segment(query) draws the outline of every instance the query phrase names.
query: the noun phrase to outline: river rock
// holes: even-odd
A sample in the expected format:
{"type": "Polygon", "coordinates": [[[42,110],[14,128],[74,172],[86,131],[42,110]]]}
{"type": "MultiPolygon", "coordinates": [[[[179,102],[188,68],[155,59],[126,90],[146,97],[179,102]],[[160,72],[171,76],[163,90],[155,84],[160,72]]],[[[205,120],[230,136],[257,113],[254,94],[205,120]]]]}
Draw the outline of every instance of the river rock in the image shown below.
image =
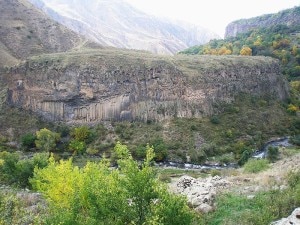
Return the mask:
{"type": "Polygon", "coordinates": [[[206,178],[200,178],[196,179],[189,176],[185,175],[180,177],[176,183],[175,187],[173,189],[175,193],[181,194],[186,196],[188,203],[190,207],[195,209],[197,212],[206,213],[210,212],[214,210],[215,197],[218,191],[228,186],[232,183],[224,179],[219,176],[210,177],[206,178]]]}

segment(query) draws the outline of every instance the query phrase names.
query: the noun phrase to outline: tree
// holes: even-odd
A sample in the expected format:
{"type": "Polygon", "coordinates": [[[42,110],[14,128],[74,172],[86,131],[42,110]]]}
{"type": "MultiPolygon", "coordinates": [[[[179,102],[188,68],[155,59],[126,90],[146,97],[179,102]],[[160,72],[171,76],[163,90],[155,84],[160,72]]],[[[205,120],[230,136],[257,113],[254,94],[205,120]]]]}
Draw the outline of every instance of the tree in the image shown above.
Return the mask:
{"type": "Polygon", "coordinates": [[[75,153],[82,154],[86,151],[86,146],[85,142],[76,140],[71,140],[69,144],[69,150],[75,153]]]}
{"type": "Polygon", "coordinates": [[[21,138],[21,143],[22,149],[23,147],[26,151],[27,150],[31,148],[35,147],[36,136],[34,134],[28,133],[26,134],[24,134],[21,138]]]}
{"type": "Polygon", "coordinates": [[[110,169],[108,160],[104,159],[100,163],[88,162],[86,166],[81,168],[72,165],[72,160],[55,162],[53,155],[49,160],[49,166],[42,169],[35,169],[34,176],[30,181],[35,190],[42,192],[48,200],[51,217],[47,218],[48,224],[72,224],[77,225],[120,224],[160,224],[171,225],[192,224],[193,215],[187,205],[185,197],[180,196],[176,196],[168,192],[166,186],[158,180],[154,168],[150,166],[154,156],[154,150],[148,146],[145,161],[141,164],[134,160],[126,146],[118,142],[114,149],[118,161],[118,169],[110,169]]]}
{"type": "Polygon", "coordinates": [[[74,139],[78,141],[87,143],[88,139],[89,140],[91,132],[90,131],[88,127],[86,126],[80,126],[82,127],[78,127],[74,128],[71,132],[71,135],[74,139]]]}
{"type": "Polygon", "coordinates": [[[36,132],[36,137],[35,144],[37,148],[43,151],[47,151],[48,152],[55,149],[57,143],[60,139],[60,135],[45,128],[42,129],[36,132]]]}
{"type": "Polygon", "coordinates": [[[251,56],[252,54],[252,49],[251,48],[247,46],[243,46],[243,47],[240,52],[240,55],[247,56],[251,56]]]}

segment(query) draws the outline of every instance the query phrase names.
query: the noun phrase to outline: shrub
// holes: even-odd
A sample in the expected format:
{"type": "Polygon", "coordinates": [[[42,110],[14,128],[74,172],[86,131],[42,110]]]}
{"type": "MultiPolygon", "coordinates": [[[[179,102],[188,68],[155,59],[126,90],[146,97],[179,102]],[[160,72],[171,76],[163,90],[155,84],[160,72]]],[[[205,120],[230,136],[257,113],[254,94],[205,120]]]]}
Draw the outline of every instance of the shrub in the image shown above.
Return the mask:
{"type": "Polygon", "coordinates": [[[21,144],[22,148],[25,148],[23,149],[28,150],[35,147],[36,135],[32,134],[33,133],[29,133],[24,135],[21,137],[21,144]]]}
{"type": "Polygon", "coordinates": [[[134,161],[127,147],[118,142],[114,149],[118,162],[119,167],[115,170],[110,170],[108,161],[104,159],[99,163],[89,163],[83,168],[74,167],[71,160],[65,161],[55,162],[54,158],[50,157],[49,162],[49,166],[43,169],[35,169],[34,178],[30,180],[34,188],[41,192],[47,197],[50,208],[49,217],[47,218],[48,224],[67,224],[82,225],[86,224],[90,225],[103,224],[152,224],[179,225],[184,224],[188,225],[192,223],[193,215],[189,209],[185,199],[181,196],[177,196],[170,193],[165,186],[157,180],[155,170],[151,166],[151,162],[154,156],[154,150],[148,146],[145,161],[141,164],[134,161]]]}
{"type": "Polygon", "coordinates": [[[216,169],[213,169],[213,171],[212,169],[210,173],[212,177],[217,176],[221,176],[221,171],[216,169]]]}
{"type": "Polygon", "coordinates": [[[158,138],[156,139],[151,142],[151,146],[153,146],[155,153],[155,161],[164,161],[167,157],[168,153],[167,151],[167,147],[163,139],[162,138],[158,138]]]}
{"type": "Polygon", "coordinates": [[[277,160],[279,155],[279,148],[277,147],[270,146],[267,150],[266,155],[268,160],[271,160],[269,161],[273,162],[277,160]]]}
{"type": "Polygon", "coordinates": [[[71,136],[76,140],[80,142],[86,142],[86,144],[89,139],[91,133],[88,127],[86,126],[80,126],[82,127],[77,127],[72,130],[71,132],[71,136]]]}
{"type": "Polygon", "coordinates": [[[269,168],[269,164],[268,160],[264,159],[250,159],[246,164],[245,162],[244,168],[243,166],[245,172],[253,173],[257,173],[267,169],[269,168]]]}
{"type": "Polygon", "coordinates": [[[60,134],[53,132],[45,128],[36,132],[36,137],[35,144],[37,148],[43,151],[47,151],[48,152],[52,150],[55,150],[57,142],[60,140],[60,134]]]}
{"type": "Polygon", "coordinates": [[[48,165],[48,154],[46,153],[39,153],[35,154],[32,158],[22,159],[21,159],[19,155],[15,153],[4,152],[0,152],[0,161],[2,162],[0,165],[0,180],[4,183],[9,184],[13,184],[23,188],[25,187],[29,187],[29,178],[33,176],[34,167],[43,168],[48,165]]]}
{"type": "Polygon", "coordinates": [[[76,140],[71,140],[69,144],[69,150],[75,153],[76,154],[83,154],[86,150],[86,146],[85,142],[81,141],[74,139],[76,140]]]}
{"type": "MultiPolygon", "coordinates": [[[[292,171],[288,173],[287,177],[289,186],[293,188],[297,187],[296,186],[300,185],[300,170],[296,170],[298,171],[292,171]]],[[[299,188],[300,190],[300,187],[299,188]]]]}
{"type": "Polygon", "coordinates": [[[26,201],[26,197],[28,198],[28,196],[20,197],[21,195],[18,196],[17,194],[11,191],[6,191],[2,193],[0,191],[0,224],[3,225],[13,224],[13,225],[36,224],[44,224],[43,217],[42,215],[45,213],[45,207],[40,203],[35,203],[35,210],[31,210],[29,209],[30,203],[32,204],[32,202],[28,202],[26,201]]]}
{"type": "Polygon", "coordinates": [[[215,115],[210,118],[210,122],[214,124],[220,124],[220,120],[218,116],[215,115]]]}
{"type": "Polygon", "coordinates": [[[296,145],[300,146],[300,135],[297,135],[291,138],[291,142],[296,145]]]}

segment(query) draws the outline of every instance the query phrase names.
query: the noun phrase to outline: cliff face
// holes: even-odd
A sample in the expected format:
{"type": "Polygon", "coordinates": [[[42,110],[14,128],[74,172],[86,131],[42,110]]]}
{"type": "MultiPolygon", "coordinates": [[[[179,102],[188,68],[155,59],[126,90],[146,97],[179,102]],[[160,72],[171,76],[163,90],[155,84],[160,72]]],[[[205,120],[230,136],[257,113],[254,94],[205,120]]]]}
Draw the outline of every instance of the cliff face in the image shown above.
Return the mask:
{"type": "Polygon", "coordinates": [[[270,27],[272,26],[281,24],[289,26],[298,25],[300,24],[300,7],[294,7],[294,8],[281,11],[281,12],[274,14],[269,14],[261,16],[248,19],[243,19],[231,22],[231,23],[227,25],[225,32],[225,38],[231,37],[235,37],[238,33],[244,33],[252,29],[257,28],[270,27]]]}
{"type": "Polygon", "coordinates": [[[287,86],[280,73],[280,67],[276,60],[264,57],[221,57],[205,56],[193,57],[181,56],[171,58],[154,56],[146,53],[140,53],[108,49],[104,49],[90,52],[48,55],[32,58],[22,65],[11,69],[7,72],[6,77],[8,85],[8,93],[7,102],[11,105],[35,112],[52,121],[63,121],[73,123],[91,123],[106,120],[161,120],[174,117],[200,117],[214,113],[214,105],[220,102],[230,102],[234,100],[234,96],[242,92],[264,97],[272,97],[283,100],[288,95],[287,86]]]}

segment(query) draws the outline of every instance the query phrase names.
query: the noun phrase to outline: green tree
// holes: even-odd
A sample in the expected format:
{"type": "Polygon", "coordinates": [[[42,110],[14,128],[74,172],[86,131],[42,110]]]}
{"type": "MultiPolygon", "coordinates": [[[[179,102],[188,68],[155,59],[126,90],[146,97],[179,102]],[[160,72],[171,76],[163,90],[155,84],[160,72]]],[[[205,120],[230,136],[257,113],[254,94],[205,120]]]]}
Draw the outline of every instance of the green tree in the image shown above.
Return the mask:
{"type": "Polygon", "coordinates": [[[76,140],[71,140],[69,144],[69,150],[75,153],[82,154],[86,151],[86,146],[85,142],[76,140]]]}
{"type": "Polygon", "coordinates": [[[36,137],[35,144],[37,148],[43,151],[47,151],[48,152],[55,149],[57,143],[60,139],[60,135],[45,128],[42,129],[36,132],[36,137]]]}
{"type": "Polygon", "coordinates": [[[47,218],[47,224],[99,225],[104,224],[135,224],[139,225],[146,224],[160,224],[171,225],[192,224],[193,215],[187,205],[186,200],[181,196],[176,196],[169,193],[165,185],[159,182],[156,175],[155,170],[151,165],[154,156],[154,150],[147,145],[146,160],[141,164],[134,160],[126,146],[118,142],[114,149],[118,161],[118,169],[110,169],[108,160],[104,159],[98,163],[89,162],[83,169],[72,165],[72,160],[56,162],[52,156],[49,160],[49,166],[42,169],[35,169],[34,176],[31,180],[32,187],[37,190],[43,193],[48,200],[50,208],[49,218],[47,218]]]}
{"type": "Polygon", "coordinates": [[[24,148],[26,150],[30,149],[34,147],[35,147],[36,135],[30,133],[23,135],[21,138],[21,144],[22,148],[24,148]]]}
{"type": "Polygon", "coordinates": [[[87,143],[90,137],[91,133],[90,129],[86,126],[75,127],[71,132],[71,135],[74,139],[78,141],[87,143]]]}
{"type": "Polygon", "coordinates": [[[278,159],[279,155],[279,149],[278,147],[270,146],[267,150],[267,159],[271,161],[272,162],[276,161],[278,159]]]}

